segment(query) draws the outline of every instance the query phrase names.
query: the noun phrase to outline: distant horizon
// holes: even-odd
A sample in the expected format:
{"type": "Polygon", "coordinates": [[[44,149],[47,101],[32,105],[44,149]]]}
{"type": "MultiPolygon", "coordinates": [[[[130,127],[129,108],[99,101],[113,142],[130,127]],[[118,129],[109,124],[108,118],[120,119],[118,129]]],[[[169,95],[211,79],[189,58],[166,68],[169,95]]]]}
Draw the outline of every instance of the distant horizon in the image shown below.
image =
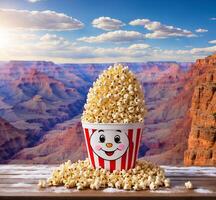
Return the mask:
{"type": "Polygon", "coordinates": [[[183,61],[167,60],[152,60],[140,62],[135,61],[131,61],[127,62],[128,61],[118,62],[88,62],[90,63],[86,62],[82,62],[84,63],[80,62],[79,63],[73,62],[66,62],[61,63],[50,60],[0,60],[0,63],[7,62],[5,63],[10,62],[48,62],[46,63],[51,62],[55,64],[108,64],[123,63],[123,64],[126,63],[149,63],[154,62],[152,63],[156,62],[167,63],[193,63],[196,61],[183,61]]]}

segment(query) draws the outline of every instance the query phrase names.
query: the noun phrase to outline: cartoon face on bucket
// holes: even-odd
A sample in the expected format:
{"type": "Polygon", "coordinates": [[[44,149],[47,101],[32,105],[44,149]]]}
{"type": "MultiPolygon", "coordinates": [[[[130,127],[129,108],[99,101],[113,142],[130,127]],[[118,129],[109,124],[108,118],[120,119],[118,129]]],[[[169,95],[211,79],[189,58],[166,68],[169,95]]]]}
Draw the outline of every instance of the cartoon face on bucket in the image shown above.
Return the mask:
{"type": "Polygon", "coordinates": [[[128,136],[126,134],[123,130],[103,130],[99,129],[101,130],[96,130],[91,136],[90,140],[90,144],[95,154],[97,154],[97,155],[105,160],[116,160],[124,155],[124,154],[128,148],[129,144],[128,136]]]}

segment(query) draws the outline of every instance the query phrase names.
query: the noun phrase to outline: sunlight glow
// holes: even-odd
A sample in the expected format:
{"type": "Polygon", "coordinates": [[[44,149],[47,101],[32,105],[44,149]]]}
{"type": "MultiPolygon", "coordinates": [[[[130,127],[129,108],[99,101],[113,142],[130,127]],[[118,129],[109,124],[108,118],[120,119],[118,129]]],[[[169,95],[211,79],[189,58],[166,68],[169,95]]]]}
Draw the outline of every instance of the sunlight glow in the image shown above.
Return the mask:
{"type": "Polygon", "coordinates": [[[10,35],[9,31],[2,29],[0,29],[0,47],[1,49],[5,49],[9,47],[11,43],[10,39],[12,38],[10,38],[11,34],[10,35]]]}

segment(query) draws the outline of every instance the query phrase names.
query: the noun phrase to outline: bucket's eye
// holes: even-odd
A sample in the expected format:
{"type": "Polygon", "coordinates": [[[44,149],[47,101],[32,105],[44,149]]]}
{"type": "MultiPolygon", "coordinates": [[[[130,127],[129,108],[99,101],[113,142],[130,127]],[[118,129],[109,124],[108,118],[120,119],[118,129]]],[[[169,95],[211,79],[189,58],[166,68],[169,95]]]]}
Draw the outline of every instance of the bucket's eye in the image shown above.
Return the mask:
{"type": "Polygon", "coordinates": [[[102,133],[102,135],[100,135],[99,139],[101,143],[104,143],[105,141],[105,137],[102,133]]]}
{"type": "Polygon", "coordinates": [[[118,135],[117,134],[114,138],[114,140],[116,143],[120,143],[120,136],[118,135]]]}

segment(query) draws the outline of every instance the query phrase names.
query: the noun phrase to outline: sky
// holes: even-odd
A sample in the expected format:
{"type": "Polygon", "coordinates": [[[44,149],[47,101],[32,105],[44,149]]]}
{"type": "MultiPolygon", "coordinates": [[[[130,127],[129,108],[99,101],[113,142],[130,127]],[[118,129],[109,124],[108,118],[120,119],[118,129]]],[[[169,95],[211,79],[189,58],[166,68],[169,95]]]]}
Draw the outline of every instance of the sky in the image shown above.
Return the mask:
{"type": "Polygon", "coordinates": [[[4,61],[13,60],[49,60],[59,63],[94,63],[117,62],[135,62],[158,61],[193,61],[216,52],[216,0],[108,0],[4,0],[0,0],[0,60],[4,61]]]}

